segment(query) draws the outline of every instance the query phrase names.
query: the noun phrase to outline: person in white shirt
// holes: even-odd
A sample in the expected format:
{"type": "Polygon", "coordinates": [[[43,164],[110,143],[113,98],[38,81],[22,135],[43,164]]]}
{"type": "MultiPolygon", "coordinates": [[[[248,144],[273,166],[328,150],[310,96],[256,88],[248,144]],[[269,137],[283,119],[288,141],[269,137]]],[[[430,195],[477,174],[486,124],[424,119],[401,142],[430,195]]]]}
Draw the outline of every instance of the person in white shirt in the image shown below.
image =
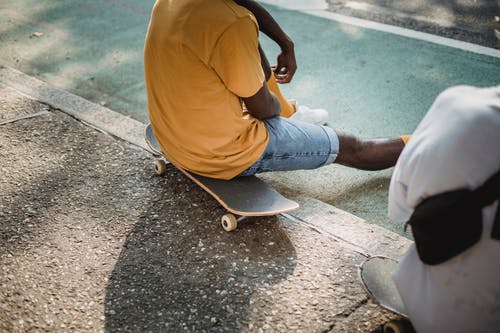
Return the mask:
{"type": "MultiPolygon", "coordinates": [[[[389,190],[389,218],[406,223],[422,203],[443,193],[462,189],[475,190],[498,173],[500,166],[500,86],[481,88],[466,86],[453,87],[440,94],[413,134],[395,166],[389,190]]],[[[417,332],[500,332],[500,239],[499,235],[500,219],[498,194],[500,189],[497,182],[492,189],[496,198],[478,210],[479,220],[465,221],[463,215],[449,221],[444,237],[439,236],[437,246],[449,250],[454,238],[461,232],[454,229],[453,223],[469,223],[477,232],[477,239],[460,252],[436,262],[424,263],[422,248],[412,245],[401,259],[392,276],[408,312],[411,321],[417,332]]],[[[439,217],[431,222],[437,225],[439,217]]],[[[432,232],[427,235],[433,237],[432,232]]]]}

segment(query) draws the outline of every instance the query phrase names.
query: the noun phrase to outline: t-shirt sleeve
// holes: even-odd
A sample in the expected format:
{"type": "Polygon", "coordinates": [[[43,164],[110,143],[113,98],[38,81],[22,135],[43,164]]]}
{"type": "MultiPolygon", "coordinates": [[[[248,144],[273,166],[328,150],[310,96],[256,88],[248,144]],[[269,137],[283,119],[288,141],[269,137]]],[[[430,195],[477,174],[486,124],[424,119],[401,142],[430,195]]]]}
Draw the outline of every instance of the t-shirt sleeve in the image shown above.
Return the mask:
{"type": "Polygon", "coordinates": [[[258,49],[258,26],[248,17],[244,17],[239,19],[227,28],[221,36],[215,46],[210,58],[210,66],[213,68],[229,90],[239,97],[249,97],[254,95],[262,86],[264,82],[264,74],[261,66],[260,55],[258,49]]]}

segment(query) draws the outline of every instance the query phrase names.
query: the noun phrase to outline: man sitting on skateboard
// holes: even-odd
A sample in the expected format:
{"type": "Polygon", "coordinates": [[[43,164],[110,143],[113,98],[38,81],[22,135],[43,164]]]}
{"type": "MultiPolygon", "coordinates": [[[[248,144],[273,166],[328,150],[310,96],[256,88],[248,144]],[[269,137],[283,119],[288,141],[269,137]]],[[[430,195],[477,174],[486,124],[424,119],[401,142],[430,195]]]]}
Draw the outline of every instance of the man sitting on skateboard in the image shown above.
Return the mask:
{"type": "MultiPolygon", "coordinates": [[[[203,176],[226,179],[263,172],[317,168],[334,162],[348,166],[369,170],[385,169],[394,165],[404,145],[403,138],[364,140],[352,135],[335,131],[331,128],[294,119],[300,115],[300,109],[283,98],[275,82],[289,82],[295,70],[295,59],[293,55],[293,43],[264,9],[254,1],[205,0],[191,0],[179,1],[157,0],[153,10],[145,43],[144,58],[149,117],[156,137],[168,159],[179,167],[203,176]],[[262,30],[280,45],[282,52],[278,58],[278,65],[273,74],[259,43],[259,24],[262,30]]],[[[307,110],[302,113],[316,114],[321,112],[307,110]]]]}

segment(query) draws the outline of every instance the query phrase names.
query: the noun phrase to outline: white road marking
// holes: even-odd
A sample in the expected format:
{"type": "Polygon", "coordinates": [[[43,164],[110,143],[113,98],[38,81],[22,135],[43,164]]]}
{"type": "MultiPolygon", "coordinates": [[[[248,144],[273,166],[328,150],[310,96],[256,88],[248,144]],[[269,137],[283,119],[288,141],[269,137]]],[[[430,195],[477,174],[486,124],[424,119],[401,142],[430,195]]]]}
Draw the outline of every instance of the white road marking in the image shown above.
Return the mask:
{"type": "Polygon", "coordinates": [[[261,0],[259,2],[305,13],[311,15],[339,22],[361,27],[393,34],[446,46],[496,58],[500,58],[500,50],[494,49],[466,42],[422,32],[390,25],[357,18],[345,15],[334,13],[326,10],[327,6],[326,1],[317,0],[313,1],[293,0],[261,0]]]}

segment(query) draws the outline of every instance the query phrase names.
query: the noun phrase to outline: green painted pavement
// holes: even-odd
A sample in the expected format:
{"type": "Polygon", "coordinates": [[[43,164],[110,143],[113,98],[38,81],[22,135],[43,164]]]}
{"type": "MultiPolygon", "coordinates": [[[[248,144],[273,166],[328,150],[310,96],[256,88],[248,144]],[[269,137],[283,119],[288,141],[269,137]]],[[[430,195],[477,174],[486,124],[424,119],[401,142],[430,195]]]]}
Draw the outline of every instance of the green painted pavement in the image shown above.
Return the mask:
{"type": "MultiPolygon", "coordinates": [[[[331,114],[331,126],[363,135],[374,136],[394,135],[411,132],[422,116],[432,103],[437,94],[450,86],[464,84],[483,86],[500,84],[500,58],[495,58],[414,39],[358,27],[300,13],[270,7],[273,16],[292,37],[295,43],[299,69],[292,84],[283,88],[285,94],[311,106],[327,108],[331,114]]],[[[264,44],[270,58],[277,54],[277,50],[268,39],[264,44]]]]}
{"type": "Polygon", "coordinates": [[[154,1],[97,0],[85,1],[18,0],[0,2],[0,46],[2,63],[34,76],[55,86],[64,89],[98,103],[104,102],[108,107],[146,122],[145,98],[143,76],[142,51],[150,13],[154,1]],[[39,37],[33,36],[34,31],[44,33],[39,37]]]}

